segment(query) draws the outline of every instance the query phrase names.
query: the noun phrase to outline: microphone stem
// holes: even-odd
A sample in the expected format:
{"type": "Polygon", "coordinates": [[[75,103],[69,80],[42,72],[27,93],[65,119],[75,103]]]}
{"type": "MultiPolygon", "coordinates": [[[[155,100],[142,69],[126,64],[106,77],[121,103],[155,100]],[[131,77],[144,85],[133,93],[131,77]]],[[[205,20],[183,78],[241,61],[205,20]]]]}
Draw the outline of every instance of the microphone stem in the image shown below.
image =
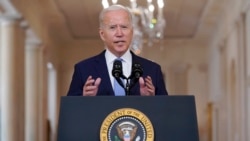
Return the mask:
{"type": "Polygon", "coordinates": [[[130,89],[130,85],[128,79],[126,79],[126,83],[125,88],[126,95],[129,95],[130,89]]]}

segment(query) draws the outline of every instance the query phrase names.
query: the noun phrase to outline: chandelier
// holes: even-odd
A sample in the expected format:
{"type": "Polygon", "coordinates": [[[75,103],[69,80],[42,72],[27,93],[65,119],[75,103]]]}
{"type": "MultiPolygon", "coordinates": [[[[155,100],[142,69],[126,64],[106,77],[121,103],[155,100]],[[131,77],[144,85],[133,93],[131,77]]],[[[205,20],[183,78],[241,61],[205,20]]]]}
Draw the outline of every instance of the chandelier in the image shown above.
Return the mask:
{"type": "MultiPolygon", "coordinates": [[[[163,15],[164,1],[165,0],[157,0],[157,11],[155,11],[155,6],[152,1],[153,0],[147,0],[147,6],[139,6],[136,1],[137,0],[130,0],[130,6],[128,7],[132,13],[133,17],[133,23],[134,31],[133,40],[131,45],[131,49],[137,54],[140,54],[145,43],[149,46],[153,46],[154,43],[158,42],[164,38],[164,31],[166,24],[166,22],[163,15]]],[[[110,5],[109,4],[108,0],[102,0],[102,4],[104,8],[108,7],[110,5]]],[[[112,4],[117,4],[118,0],[112,0],[112,4]]]]}

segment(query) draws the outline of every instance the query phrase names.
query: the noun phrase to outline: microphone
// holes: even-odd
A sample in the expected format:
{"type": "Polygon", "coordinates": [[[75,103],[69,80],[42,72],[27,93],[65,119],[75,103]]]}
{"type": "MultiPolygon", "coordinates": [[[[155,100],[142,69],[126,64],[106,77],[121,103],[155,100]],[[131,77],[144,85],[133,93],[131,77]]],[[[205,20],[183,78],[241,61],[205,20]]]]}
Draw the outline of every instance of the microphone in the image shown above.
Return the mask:
{"type": "Polygon", "coordinates": [[[119,60],[115,60],[113,64],[113,67],[112,74],[116,79],[121,77],[122,78],[124,79],[125,76],[123,75],[122,66],[122,62],[119,60]]]}
{"type": "Polygon", "coordinates": [[[114,78],[115,76],[115,78],[121,87],[122,86],[124,89],[124,85],[121,79],[120,78],[126,79],[124,78],[126,78],[123,74],[122,68],[122,64],[121,60],[116,59],[113,64],[112,74],[114,78]]]}
{"type": "Polygon", "coordinates": [[[130,88],[131,88],[137,83],[139,79],[142,75],[143,74],[143,70],[140,64],[138,63],[134,63],[132,66],[132,71],[130,77],[129,76],[130,82],[130,88]]]}
{"type": "Polygon", "coordinates": [[[139,79],[139,77],[141,77],[143,73],[143,70],[140,64],[138,63],[134,63],[132,66],[132,72],[129,78],[132,79],[139,79]]]}

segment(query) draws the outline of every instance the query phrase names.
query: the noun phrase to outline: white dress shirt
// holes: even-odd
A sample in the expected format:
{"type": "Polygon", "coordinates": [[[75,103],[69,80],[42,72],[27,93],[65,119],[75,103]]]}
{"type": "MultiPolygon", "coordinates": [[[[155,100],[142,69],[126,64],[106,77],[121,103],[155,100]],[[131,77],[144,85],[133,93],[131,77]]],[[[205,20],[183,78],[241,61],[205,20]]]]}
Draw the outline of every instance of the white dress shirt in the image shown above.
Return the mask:
{"type": "MultiPolygon", "coordinates": [[[[128,78],[129,77],[131,73],[132,61],[132,55],[129,49],[128,49],[126,53],[122,56],[120,57],[122,60],[123,75],[128,78]]],[[[106,62],[108,69],[110,80],[113,87],[114,89],[114,78],[112,74],[113,64],[114,60],[118,58],[107,49],[106,50],[105,54],[106,62]]]]}

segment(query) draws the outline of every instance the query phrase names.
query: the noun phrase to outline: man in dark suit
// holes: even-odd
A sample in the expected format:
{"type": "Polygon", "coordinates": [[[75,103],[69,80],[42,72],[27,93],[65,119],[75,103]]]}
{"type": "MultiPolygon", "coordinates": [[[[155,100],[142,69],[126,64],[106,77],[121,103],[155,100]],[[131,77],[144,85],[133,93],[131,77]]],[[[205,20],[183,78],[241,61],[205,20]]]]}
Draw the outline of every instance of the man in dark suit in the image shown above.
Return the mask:
{"type": "Polygon", "coordinates": [[[132,15],[128,9],[120,5],[112,5],[101,12],[99,17],[100,23],[100,27],[99,32],[100,36],[103,41],[105,46],[105,50],[100,54],[82,61],[76,64],[69,90],[67,96],[87,96],[110,95],[116,95],[113,90],[114,86],[114,81],[115,79],[112,75],[112,68],[114,61],[118,58],[122,60],[122,66],[124,75],[127,79],[131,74],[132,68],[132,64],[137,63],[141,65],[143,71],[142,75],[131,88],[127,94],[132,95],[152,96],[155,95],[168,95],[165,85],[160,65],[144,58],[138,56],[133,53],[129,48],[132,41],[133,35],[132,15]]]}

